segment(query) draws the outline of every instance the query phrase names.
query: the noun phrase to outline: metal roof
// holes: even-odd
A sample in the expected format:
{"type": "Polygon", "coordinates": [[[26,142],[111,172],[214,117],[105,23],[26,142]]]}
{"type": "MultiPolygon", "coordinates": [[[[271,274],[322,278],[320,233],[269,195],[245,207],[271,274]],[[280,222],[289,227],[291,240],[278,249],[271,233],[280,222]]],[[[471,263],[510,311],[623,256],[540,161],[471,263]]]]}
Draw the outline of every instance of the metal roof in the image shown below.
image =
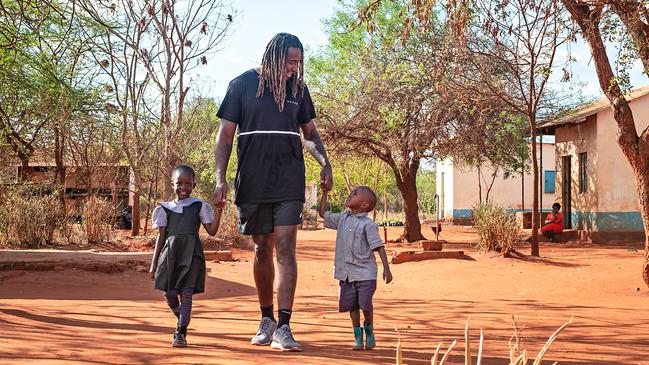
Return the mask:
{"type": "MultiPolygon", "coordinates": [[[[552,132],[553,134],[556,128],[569,124],[578,124],[584,122],[588,116],[594,115],[611,108],[609,100],[604,96],[594,101],[583,104],[569,111],[556,119],[550,120],[539,125],[538,129],[544,132],[552,132]]],[[[624,95],[627,101],[631,101],[644,95],[649,94],[649,85],[634,89],[624,95]]]]}

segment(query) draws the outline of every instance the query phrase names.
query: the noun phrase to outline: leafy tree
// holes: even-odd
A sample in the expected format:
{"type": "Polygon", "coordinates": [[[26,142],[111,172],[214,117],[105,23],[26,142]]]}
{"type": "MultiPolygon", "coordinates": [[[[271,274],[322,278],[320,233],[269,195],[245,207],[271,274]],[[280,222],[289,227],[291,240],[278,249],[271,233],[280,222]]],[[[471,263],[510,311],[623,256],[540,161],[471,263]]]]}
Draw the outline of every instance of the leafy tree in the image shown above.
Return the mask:
{"type": "MultiPolygon", "coordinates": [[[[557,0],[527,1],[522,0],[454,0],[444,2],[447,28],[453,35],[450,47],[458,51],[452,58],[453,75],[466,78],[463,82],[466,95],[483,92],[500,97],[517,114],[525,116],[528,122],[532,145],[531,154],[534,185],[533,211],[538,212],[539,181],[536,151],[537,121],[543,117],[544,102],[549,94],[547,85],[552,72],[556,67],[557,48],[572,36],[565,32],[565,13],[557,0]]],[[[432,28],[434,23],[430,21],[430,15],[441,2],[434,0],[414,1],[405,11],[406,20],[402,29],[402,41],[409,44],[411,32],[426,31],[432,28]]],[[[361,7],[358,16],[361,22],[373,27],[379,23],[379,9],[387,0],[378,0],[361,7]]],[[[540,225],[538,214],[533,214],[531,255],[539,256],[537,233],[540,225]]]]}
{"type": "Polygon", "coordinates": [[[418,172],[417,183],[417,188],[418,204],[420,212],[424,214],[428,217],[435,217],[437,210],[437,202],[434,198],[436,191],[436,173],[435,169],[422,167],[418,172]]]}
{"type": "MultiPolygon", "coordinates": [[[[361,185],[367,186],[374,190],[378,198],[377,206],[375,208],[375,216],[384,209],[384,205],[382,197],[389,186],[394,185],[393,176],[389,173],[387,165],[381,160],[375,157],[362,157],[348,151],[341,151],[333,149],[329,151],[328,156],[333,168],[334,184],[333,190],[329,194],[330,208],[333,210],[344,209],[344,203],[353,187],[361,185]]],[[[319,176],[321,167],[317,162],[312,159],[305,160],[307,182],[319,183],[319,176]]]]}
{"type": "MultiPolygon", "coordinates": [[[[207,64],[208,57],[216,53],[224,40],[236,15],[225,2],[214,0],[191,1],[187,0],[150,0],[139,2],[120,0],[108,5],[92,0],[75,0],[94,22],[100,26],[113,40],[111,44],[120,48],[114,49],[103,49],[108,57],[113,57],[113,52],[127,53],[133,58],[128,64],[138,64],[137,75],[145,75],[145,82],[151,85],[148,92],[158,92],[154,99],[157,105],[147,112],[156,115],[160,124],[159,137],[163,143],[161,164],[163,177],[170,181],[171,170],[180,160],[176,152],[180,134],[185,130],[184,112],[187,98],[190,94],[192,84],[189,79],[189,73],[196,68],[207,64]]],[[[165,184],[163,196],[168,199],[173,193],[170,184],[165,184]]]]}
{"type": "Polygon", "coordinates": [[[355,15],[364,2],[359,1],[339,11],[327,23],[330,44],[308,65],[312,68],[310,84],[321,115],[320,121],[324,126],[324,136],[330,149],[353,151],[365,157],[377,157],[388,165],[403,199],[405,217],[404,238],[410,241],[424,239],[419,221],[416,179],[422,159],[432,156],[431,147],[448,136],[447,124],[451,116],[446,113],[447,107],[441,93],[439,80],[443,79],[444,65],[442,49],[443,33],[437,25],[428,32],[412,32],[405,43],[399,41],[405,7],[396,2],[384,2],[377,8],[372,28],[363,23],[359,25],[355,15]]]}
{"type": "Polygon", "coordinates": [[[8,1],[0,7],[1,26],[0,31],[0,81],[0,123],[2,135],[22,164],[22,179],[26,179],[27,168],[30,159],[36,151],[51,151],[56,163],[56,181],[62,185],[64,180],[63,155],[67,123],[73,115],[87,107],[93,91],[88,85],[88,80],[92,80],[83,64],[83,54],[88,51],[83,38],[79,34],[74,8],[68,3],[53,1],[44,2],[40,7],[29,1],[8,1]]]}

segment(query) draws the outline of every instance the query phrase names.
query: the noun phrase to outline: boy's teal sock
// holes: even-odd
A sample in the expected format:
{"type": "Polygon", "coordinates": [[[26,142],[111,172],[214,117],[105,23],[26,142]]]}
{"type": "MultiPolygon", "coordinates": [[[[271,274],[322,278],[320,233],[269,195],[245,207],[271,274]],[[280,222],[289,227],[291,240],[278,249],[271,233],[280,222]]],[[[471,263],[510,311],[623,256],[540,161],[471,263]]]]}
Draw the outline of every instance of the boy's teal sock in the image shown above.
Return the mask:
{"type": "Polygon", "coordinates": [[[353,328],[355,341],[354,343],[353,350],[359,350],[363,349],[363,328],[361,327],[355,327],[353,328]]]}
{"type": "Polygon", "coordinates": [[[374,325],[370,324],[369,325],[365,325],[364,328],[366,336],[365,349],[371,349],[375,347],[376,343],[374,334],[373,330],[373,326],[374,325]]]}

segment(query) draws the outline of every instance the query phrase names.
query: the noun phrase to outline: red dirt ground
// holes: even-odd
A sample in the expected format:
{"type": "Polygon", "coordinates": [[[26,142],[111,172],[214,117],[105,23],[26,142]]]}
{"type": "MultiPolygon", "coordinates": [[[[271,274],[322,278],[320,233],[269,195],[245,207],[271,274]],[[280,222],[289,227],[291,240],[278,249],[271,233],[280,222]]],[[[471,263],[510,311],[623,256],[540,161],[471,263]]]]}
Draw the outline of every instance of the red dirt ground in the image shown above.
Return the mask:
{"type": "MultiPolygon", "coordinates": [[[[444,249],[462,249],[470,258],[466,260],[446,259],[392,265],[395,281],[388,285],[380,282],[375,297],[375,323],[378,347],[371,351],[350,351],[352,335],[347,314],[337,312],[337,283],[331,278],[335,231],[330,230],[300,231],[298,236],[299,276],[292,326],[296,337],[304,346],[303,353],[280,353],[269,348],[249,346],[250,337],[257,329],[258,309],[252,274],[252,252],[237,251],[238,262],[208,263],[209,272],[206,293],[196,296],[188,339],[190,346],[184,349],[171,349],[170,344],[175,319],[167,309],[160,293],[151,289],[151,280],[139,264],[132,270],[109,273],[82,270],[63,265],[51,271],[0,271],[0,321],[1,327],[0,364],[93,364],[118,363],[247,364],[270,363],[295,364],[393,364],[397,339],[396,326],[400,333],[405,364],[430,364],[430,358],[438,343],[458,342],[447,363],[464,364],[464,326],[470,314],[472,350],[475,362],[480,328],[484,330],[483,364],[508,364],[513,314],[522,330],[521,346],[534,358],[549,336],[573,315],[574,323],[565,329],[547,353],[543,364],[649,364],[649,292],[641,280],[642,249],[638,246],[610,246],[541,244],[542,259],[508,258],[477,252],[466,243],[476,241],[470,228],[446,227],[440,238],[450,241],[444,249]]],[[[0,250],[0,261],[12,260],[17,253],[0,250]]],[[[54,254],[61,263],[76,255],[69,253],[54,254]]],[[[390,227],[388,238],[396,238],[401,230],[390,227]]],[[[102,260],[120,259],[118,255],[104,254],[102,260]]],[[[404,248],[389,243],[388,252],[404,248]]],[[[529,247],[520,247],[520,252],[529,253],[529,247]]]]}

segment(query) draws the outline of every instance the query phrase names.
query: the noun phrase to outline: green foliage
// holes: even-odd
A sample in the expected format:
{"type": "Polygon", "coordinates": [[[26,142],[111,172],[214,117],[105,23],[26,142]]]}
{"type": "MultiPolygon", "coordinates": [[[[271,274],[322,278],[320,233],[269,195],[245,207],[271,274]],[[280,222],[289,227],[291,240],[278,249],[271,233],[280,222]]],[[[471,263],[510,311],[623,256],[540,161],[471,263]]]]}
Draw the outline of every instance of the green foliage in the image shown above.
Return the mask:
{"type": "MultiPolygon", "coordinates": [[[[364,158],[348,153],[343,153],[333,150],[328,156],[333,169],[334,181],[334,186],[328,197],[329,210],[336,212],[344,210],[344,203],[353,187],[362,185],[370,187],[377,195],[378,199],[376,209],[383,210],[383,199],[384,191],[388,190],[389,201],[399,201],[398,205],[389,205],[390,210],[401,210],[401,198],[398,190],[394,186],[394,175],[387,170],[386,164],[376,158],[364,158]]],[[[316,184],[320,196],[320,188],[319,184],[321,167],[309,154],[305,153],[306,178],[307,184],[316,184]]],[[[318,200],[313,206],[319,206],[318,200]]]]}
{"type": "Polygon", "coordinates": [[[495,251],[499,252],[504,256],[508,255],[511,250],[519,243],[522,236],[522,231],[519,223],[516,219],[515,215],[506,211],[503,207],[491,202],[477,204],[473,209],[473,215],[475,223],[475,228],[478,234],[478,239],[477,248],[484,251],[495,251]]]}
{"type": "MultiPolygon", "coordinates": [[[[221,122],[216,115],[219,106],[213,99],[200,97],[189,100],[185,112],[185,127],[179,140],[177,151],[179,159],[195,168],[196,174],[196,186],[192,194],[211,203],[216,180],[214,153],[216,136],[221,122]]],[[[236,207],[233,202],[233,189],[237,166],[236,145],[236,137],[234,138],[232,152],[230,157],[226,179],[231,187],[229,191],[230,200],[223,211],[221,219],[221,224],[217,236],[240,248],[250,248],[250,243],[247,236],[242,235],[238,232],[236,207]]]]}
{"type": "Polygon", "coordinates": [[[86,120],[91,110],[96,110],[98,101],[92,71],[88,66],[88,59],[92,53],[87,44],[84,34],[70,3],[57,1],[39,2],[24,0],[8,1],[0,13],[0,107],[3,112],[0,116],[1,139],[10,145],[13,153],[23,160],[28,160],[35,151],[53,149],[55,129],[74,139],[78,130],[67,129],[67,124],[71,119],[86,120]]]}
{"type": "MultiPolygon", "coordinates": [[[[440,71],[446,64],[438,61],[442,54],[440,40],[444,35],[435,13],[430,13],[425,20],[432,26],[422,33],[415,28],[408,34],[403,33],[405,20],[410,9],[408,4],[398,1],[380,1],[370,23],[358,21],[359,11],[368,5],[366,0],[340,2],[338,11],[325,22],[329,43],[318,54],[309,58],[306,75],[320,115],[319,123],[329,151],[340,156],[338,168],[343,172],[335,172],[337,185],[341,174],[346,188],[363,183],[375,189],[380,198],[377,210],[382,210],[384,194],[388,196],[390,210],[404,210],[403,197],[417,198],[415,182],[421,160],[431,156],[437,142],[446,140],[444,124],[447,120],[445,114],[430,111],[445,109],[437,82],[440,71]],[[373,158],[384,162],[385,177],[373,176],[391,184],[372,183],[351,177],[352,164],[373,171],[368,165],[373,158]]],[[[405,216],[414,219],[419,211],[417,204],[409,204],[405,216]]],[[[410,238],[421,237],[421,231],[404,232],[410,238]]],[[[337,199],[343,200],[343,194],[338,193],[337,199]]]]}
{"type": "MultiPolygon", "coordinates": [[[[615,15],[612,11],[604,11],[600,25],[604,40],[613,45],[617,48],[617,55],[614,66],[616,74],[614,79],[609,82],[615,83],[620,87],[622,91],[628,91],[632,88],[629,71],[634,68],[634,63],[640,59],[638,49],[629,33],[624,27],[619,17],[615,15]]],[[[644,74],[648,74],[646,69],[644,74]]]]}
{"type": "Polygon", "coordinates": [[[435,218],[436,204],[434,197],[436,193],[436,173],[434,169],[422,169],[419,170],[417,180],[417,193],[419,209],[420,214],[423,214],[425,218],[435,218]]]}
{"type": "MultiPolygon", "coordinates": [[[[216,116],[218,106],[213,99],[205,98],[194,98],[188,102],[185,112],[185,127],[179,140],[177,151],[180,160],[194,167],[197,174],[196,186],[193,195],[211,201],[212,194],[216,183],[216,176],[214,154],[216,135],[219,128],[219,120],[216,116]]],[[[235,138],[227,175],[227,181],[233,186],[237,166],[236,153],[236,138],[235,138]]]]}

